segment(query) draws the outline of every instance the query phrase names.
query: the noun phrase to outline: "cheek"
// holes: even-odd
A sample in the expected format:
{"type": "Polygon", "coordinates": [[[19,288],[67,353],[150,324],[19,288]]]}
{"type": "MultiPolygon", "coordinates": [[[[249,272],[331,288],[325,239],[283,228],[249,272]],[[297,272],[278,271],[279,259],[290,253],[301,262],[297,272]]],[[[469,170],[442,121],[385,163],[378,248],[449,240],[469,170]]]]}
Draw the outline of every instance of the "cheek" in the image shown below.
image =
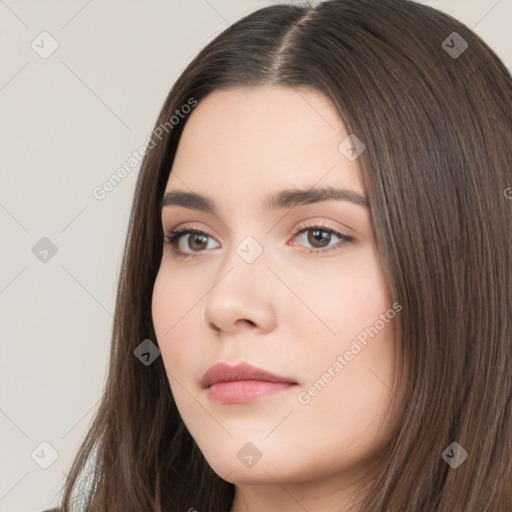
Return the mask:
{"type": "Polygon", "coordinates": [[[195,283],[193,278],[188,271],[177,271],[164,260],[160,268],[154,283],[152,299],[152,316],[157,336],[162,337],[163,340],[173,337],[176,331],[181,329],[182,322],[195,313],[194,306],[206,290],[201,290],[207,286],[203,282],[202,287],[199,281],[195,283]]]}
{"type": "Polygon", "coordinates": [[[152,316],[155,332],[158,340],[162,358],[167,372],[176,376],[183,368],[187,368],[186,358],[190,348],[190,343],[182,337],[186,335],[191,336],[188,330],[192,327],[186,323],[190,322],[192,308],[195,301],[190,289],[181,285],[179,279],[175,279],[167,270],[161,268],[156,278],[153,290],[152,301],[152,316]]]}
{"type": "Polygon", "coordinates": [[[168,293],[168,287],[167,282],[161,268],[160,268],[155,281],[153,289],[151,311],[152,309],[152,315],[153,323],[157,337],[160,341],[163,340],[165,332],[171,328],[173,324],[171,316],[176,306],[173,294],[168,293]]]}
{"type": "Polygon", "coordinates": [[[395,317],[399,314],[393,307],[381,272],[374,254],[361,255],[353,260],[346,259],[344,267],[329,271],[325,267],[317,272],[317,276],[309,274],[307,281],[297,273],[297,278],[304,280],[296,288],[316,315],[316,319],[306,311],[293,313],[297,322],[295,336],[302,344],[300,352],[307,355],[302,362],[304,369],[306,393],[301,404],[309,402],[307,409],[333,413],[332,420],[344,423],[345,428],[357,423],[359,427],[375,420],[375,414],[390,397],[389,388],[392,382],[395,357],[395,317]],[[339,416],[333,410],[333,403],[342,412],[339,416]]]}
{"type": "MultiPolygon", "coordinates": [[[[295,268],[292,274],[287,275],[287,282],[292,284],[291,288],[301,300],[301,305],[291,296],[295,308],[289,310],[294,322],[288,325],[296,325],[302,333],[297,339],[309,339],[310,343],[314,340],[316,351],[331,353],[348,349],[352,340],[359,335],[364,340],[364,330],[379,321],[381,315],[386,313],[392,305],[375,254],[369,251],[355,251],[345,257],[342,262],[318,264],[310,261],[307,266],[295,268]]],[[[311,345],[303,348],[311,352],[311,345]]]]}
{"type": "Polygon", "coordinates": [[[195,377],[200,378],[194,372],[198,372],[197,365],[198,353],[200,353],[200,337],[198,327],[197,310],[193,308],[202,294],[198,287],[195,294],[190,281],[183,277],[185,273],[180,273],[182,277],[176,276],[167,269],[160,269],[154,284],[152,299],[152,318],[170,388],[180,415],[187,427],[192,432],[205,421],[204,409],[199,406],[196,398],[192,397],[190,391],[193,387],[191,382],[195,377]]]}

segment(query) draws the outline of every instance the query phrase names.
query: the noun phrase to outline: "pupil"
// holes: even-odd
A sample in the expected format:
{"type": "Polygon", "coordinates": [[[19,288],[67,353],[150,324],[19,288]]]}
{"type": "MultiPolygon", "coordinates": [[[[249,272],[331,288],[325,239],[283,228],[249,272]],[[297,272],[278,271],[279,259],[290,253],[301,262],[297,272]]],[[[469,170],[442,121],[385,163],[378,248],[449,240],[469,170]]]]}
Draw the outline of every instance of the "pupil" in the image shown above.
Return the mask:
{"type": "MultiPolygon", "coordinates": [[[[192,244],[195,245],[197,241],[201,239],[201,238],[203,239],[207,238],[205,236],[200,234],[197,234],[193,236],[192,240],[192,244]]],[[[199,247],[195,247],[200,249],[204,248],[201,246],[204,245],[204,241],[206,240],[203,240],[203,244],[202,245],[200,241],[199,243],[199,247]]]]}
{"type": "Polygon", "coordinates": [[[312,232],[313,234],[312,239],[308,240],[311,242],[315,241],[316,242],[320,242],[325,241],[325,244],[322,244],[322,246],[327,244],[329,240],[330,234],[323,230],[313,230],[312,232]]]}

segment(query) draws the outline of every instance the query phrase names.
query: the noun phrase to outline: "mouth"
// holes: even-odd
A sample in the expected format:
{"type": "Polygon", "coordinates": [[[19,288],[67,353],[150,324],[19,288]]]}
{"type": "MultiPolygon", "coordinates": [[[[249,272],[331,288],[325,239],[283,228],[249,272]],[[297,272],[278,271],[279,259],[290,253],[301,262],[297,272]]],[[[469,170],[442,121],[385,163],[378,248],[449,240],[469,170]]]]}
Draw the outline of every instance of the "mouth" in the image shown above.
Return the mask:
{"type": "Polygon", "coordinates": [[[211,400],[224,404],[237,404],[248,403],[279,394],[297,385],[290,383],[276,382],[249,380],[243,380],[241,381],[235,381],[219,382],[208,387],[208,394],[211,400]]]}
{"type": "Polygon", "coordinates": [[[219,363],[211,367],[203,377],[201,384],[206,390],[210,399],[215,402],[225,404],[236,404],[249,403],[280,394],[296,386],[297,382],[291,379],[279,376],[246,363],[242,363],[232,366],[223,363],[219,363]]]}

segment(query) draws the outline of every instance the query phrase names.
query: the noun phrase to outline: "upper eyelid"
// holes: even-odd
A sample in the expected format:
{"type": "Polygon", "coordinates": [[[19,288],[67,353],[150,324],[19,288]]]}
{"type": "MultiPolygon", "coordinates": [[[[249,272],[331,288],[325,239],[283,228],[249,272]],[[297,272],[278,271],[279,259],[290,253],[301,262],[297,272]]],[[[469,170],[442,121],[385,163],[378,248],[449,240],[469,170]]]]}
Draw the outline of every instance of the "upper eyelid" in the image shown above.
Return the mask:
{"type": "MultiPolygon", "coordinates": [[[[352,236],[342,232],[344,230],[330,226],[325,222],[323,221],[312,221],[308,224],[299,223],[297,227],[293,228],[292,232],[294,236],[304,231],[310,230],[315,228],[319,228],[327,231],[331,231],[347,237],[351,237],[352,236]]],[[[193,232],[199,232],[208,236],[215,239],[217,238],[210,233],[209,233],[207,229],[191,226],[185,222],[183,225],[179,225],[176,227],[166,229],[165,225],[163,225],[164,234],[179,231],[181,235],[188,231],[193,232]]]]}
{"type": "MultiPolygon", "coordinates": [[[[330,219],[330,221],[343,226],[339,228],[328,228],[338,231],[346,230],[355,236],[362,236],[366,238],[367,225],[370,219],[366,215],[360,217],[360,214],[355,215],[353,211],[341,210],[339,212],[336,208],[340,205],[335,205],[334,209],[330,208],[325,208],[325,205],[321,203],[310,203],[312,204],[300,205],[297,211],[302,211],[308,218],[303,222],[307,222],[312,218],[321,218],[332,215],[339,216],[342,218],[346,217],[350,224],[347,224],[338,220],[330,219]]],[[[174,224],[176,220],[185,217],[184,213],[182,208],[164,208],[161,213],[160,220],[163,226],[167,225],[174,224]],[[177,211],[171,212],[175,209],[177,211]]],[[[212,222],[221,228],[231,232],[232,230],[216,215],[211,218],[209,212],[205,214],[210,218],[205,222],[209,223],[212,222]]],[[[198,221],[201,222],[201,218],[204,212],[198,213],[198,221]]],[[[315,221],[311,221],[323,223],[328,222],[321,220],[315,221]]],[[[186,219],[182,224],[187,224],[186,219]]],[[[339,201],[339,203],[344,203],[344,201],[339,201]]],[[[185,212],[187,217],[189,212],[185,212]]]]}
{"type": "MultiPolygon", "coordinates": [[[[323,215],[321,214],[318,216],[313,216],[294,225],[302,227],[293,228],[294,231],[301,229],[316,227],[321,226],[330,230],[340,232],[340,234],[345,234],[344,231],[348,231],[356,236],[361,234],[359,231],[349,225],[342,222],[333,220],[334,219],[326,220],[322,219],[323,215]],[[334,227],[327,224],[330,222],[338,224],[342,227],[334,227]]],[[[160,221],[161,221],[161,225],[164,231],[180,230],[184,227],[191,230],[208,231],[211,229],[192,226],[189,224],[197,221],[189,221],[177,222],[176,217],[171,217],[167,221],[163,215],[160,221]],[[175,224],[177,227],[170,227],[175,224]]],[[[351,236],[353,235],[346,234],[346,236],[351,236]]],[[[229,227],[228,231],[232,231],[229,227]]],[[[209,232],[209,236],[213,236],[209,232]]]]}

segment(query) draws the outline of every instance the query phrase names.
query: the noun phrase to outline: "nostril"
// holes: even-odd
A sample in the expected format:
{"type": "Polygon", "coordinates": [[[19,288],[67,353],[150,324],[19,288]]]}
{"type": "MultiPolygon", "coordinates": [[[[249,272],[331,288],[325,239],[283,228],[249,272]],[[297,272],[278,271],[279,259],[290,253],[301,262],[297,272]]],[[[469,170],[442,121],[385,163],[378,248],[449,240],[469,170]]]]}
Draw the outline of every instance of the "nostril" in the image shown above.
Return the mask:
{"type": "Polygon", "coordinates": [[[213,323],[214,322],[209,322],[209,326],[215,331],[217,332],[217,333],[221,331],[222,330],[213,323]]]}

